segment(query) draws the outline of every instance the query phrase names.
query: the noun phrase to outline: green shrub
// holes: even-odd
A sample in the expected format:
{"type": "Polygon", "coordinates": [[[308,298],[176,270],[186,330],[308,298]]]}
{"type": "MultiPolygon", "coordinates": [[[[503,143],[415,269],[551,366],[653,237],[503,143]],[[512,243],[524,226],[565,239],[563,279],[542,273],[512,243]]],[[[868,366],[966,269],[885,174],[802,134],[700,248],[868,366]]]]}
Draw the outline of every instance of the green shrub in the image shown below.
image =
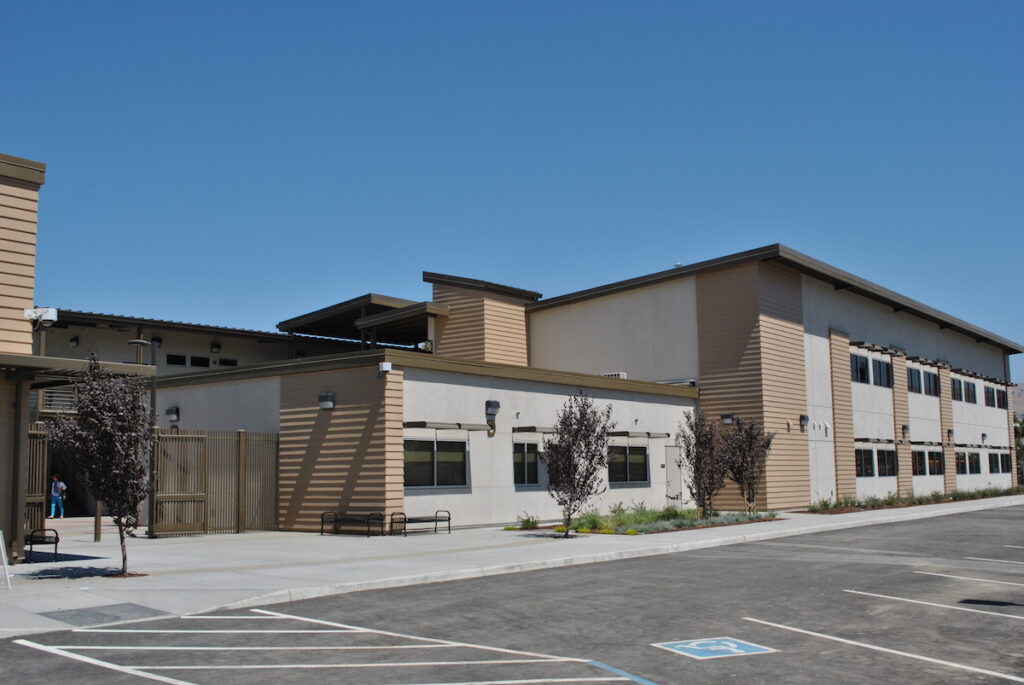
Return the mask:
{"type": "Polygon", "coordinates": [[[596,509],[592,509],[581,514],[574,523],[574,527],[578,530],[581,528],[586,528],[591,530],[603,527],[603,518],[596,509]]]}
{"type": "Polygon", "coordinates": [[[517,518],[520,530],[533,530],[539,528],[539,519],[524,512],[523,515],[517,518]]]}
{"type": "Polygon", "coordinates": [[[519,529],[519,527],[514,525],[511,525],[503,527],[503,530],[510,531],[519,529]]]}
{"type": "Polygon", "coordinates": [[[636,529],[632,528],[630,528],[624,531],[625,536],[626,535],[638,535],[639,533],[636,529]]]}

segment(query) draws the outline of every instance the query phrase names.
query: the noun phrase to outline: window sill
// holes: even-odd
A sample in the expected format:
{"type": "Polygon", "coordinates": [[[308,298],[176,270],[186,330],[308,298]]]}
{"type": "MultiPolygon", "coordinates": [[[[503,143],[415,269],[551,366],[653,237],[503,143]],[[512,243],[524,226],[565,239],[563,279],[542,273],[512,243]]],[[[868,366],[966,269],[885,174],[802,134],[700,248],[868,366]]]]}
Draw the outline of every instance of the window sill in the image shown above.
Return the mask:
{"type": "Polygon", "coordinates": [[[515,491],[532,492],[541,491],[545,490],[545,487],[539,484],[515,484],[515,491]]]}
{"type": "Polygon", "coordinates": [[[651,487],[650,481],[645,481],[641,482],[617,482],[609,483],[609,489],[618,489],[641,488],[647,488],[651,487]]]}

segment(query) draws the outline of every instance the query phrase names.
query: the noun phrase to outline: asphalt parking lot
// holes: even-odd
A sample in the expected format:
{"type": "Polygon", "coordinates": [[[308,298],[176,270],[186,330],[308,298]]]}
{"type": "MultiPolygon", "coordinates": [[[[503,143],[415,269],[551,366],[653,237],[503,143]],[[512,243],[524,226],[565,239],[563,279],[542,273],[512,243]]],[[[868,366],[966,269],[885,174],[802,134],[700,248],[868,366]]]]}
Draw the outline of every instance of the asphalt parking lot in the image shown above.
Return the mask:
{"type": "Polygon", "coordinates": [[[1024,682],[1024,506],[631,560],[359,593],[196,617],[178,617],[39,635],[0,643],[0,656],[7,682],[138,683],[147,679],[168,683],[355,683],[367,685],[498,683],[794,683],[977,683],[1024,682]],[[682,640],[692,657],[672,650],[682,640]]]}

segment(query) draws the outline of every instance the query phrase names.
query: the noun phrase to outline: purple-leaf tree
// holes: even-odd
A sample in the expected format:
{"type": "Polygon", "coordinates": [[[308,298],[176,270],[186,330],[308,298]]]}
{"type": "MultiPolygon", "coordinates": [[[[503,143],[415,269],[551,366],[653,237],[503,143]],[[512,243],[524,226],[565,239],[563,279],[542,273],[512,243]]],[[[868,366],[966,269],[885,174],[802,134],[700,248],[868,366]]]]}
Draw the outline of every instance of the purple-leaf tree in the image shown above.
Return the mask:
{"type": "Polygon", "coordinates": [[[774,433],[766,433],[761,425],[752,421],[744,421],[738,417],[732,425],[726,428],[723,434],[723,445],[726,455],[730,479],[737,483],[749,514],[754,511],[758,493],[761,486],[774,433]]]}
{"type": "Polygon", "coordinates": [[[681,457],[676,461],[686,475],[688,490],[702,517],[707,518],[714,514],[713,500],[724,487],[728,471],[728,462],[722,447],[719,426],[700,410],[695,410],[691,413],[686,413],[676,436],[677,445],[681,448],[681,457]]]}
{"type": "Polygon", "coordinates": [[[136,526],[140,505],[149,493],[148,474],[149,457],[154,445],[151,415],[145,385],[139,379],[119,377],[103,370],[93,354],[83,375],[75,384],[76,412],[58,415],[47,423],[48,445],[55,455],[60,455],[83,487],[106,507],[118,529],[122,558],[121,576],[128,574],[126,535],[136,526]]]}
{"type": "Polygon", "coordinates": [[[588,500],[604,491],[605,474],[608,458],[607,452],[608,434],[614,427],[611,417],[611,405],[603,409],[596,408],[592,399],[584,394],[582,389],[576,394],[570,396],[556,416],[555,437],[544,441],[544,451],[539,457],[546,468],[548,476],[547,490],[561,509],[565,531],[564,536],[568,538],[572,518],[579,513],[588,500]]]}

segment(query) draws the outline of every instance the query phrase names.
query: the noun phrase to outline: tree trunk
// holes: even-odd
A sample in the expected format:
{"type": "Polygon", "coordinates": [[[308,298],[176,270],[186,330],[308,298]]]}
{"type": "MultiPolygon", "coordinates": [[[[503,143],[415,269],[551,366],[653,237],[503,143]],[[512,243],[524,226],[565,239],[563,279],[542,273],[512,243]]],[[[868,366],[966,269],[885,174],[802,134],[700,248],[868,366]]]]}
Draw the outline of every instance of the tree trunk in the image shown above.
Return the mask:
{"type": "Polygon", "coordinates": [[[563,537],[568,538],[570,533],[571,515],[568,510],[563,510],[564,526],[565,529],[563,537]]]}
{"type": "Polygon", "coordinates": [[[125,523],[124,519],[120,517],[116,517],[115,520],[118,530],[122,559],[121,576],[126,576],[128,571],[125,527],[125,523]]]}

